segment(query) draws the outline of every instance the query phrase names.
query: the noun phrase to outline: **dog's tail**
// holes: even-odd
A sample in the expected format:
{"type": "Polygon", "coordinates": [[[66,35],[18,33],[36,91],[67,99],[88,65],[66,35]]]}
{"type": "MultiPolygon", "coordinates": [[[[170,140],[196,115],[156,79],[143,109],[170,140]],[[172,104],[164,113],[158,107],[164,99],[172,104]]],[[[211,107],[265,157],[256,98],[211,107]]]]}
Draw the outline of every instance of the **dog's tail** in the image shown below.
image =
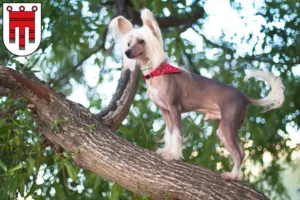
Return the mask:
{"type": "Polygon", "coordinates": [[[265,107],[265,111],[273,109],[280,107],[283,103],[285,98],[284,95],[284,87],[283,85],[280,77],[275,77],[273,74],[259,70],[251,70],[250,72],[249,70],[244,80],[247,81],[249,78],[254,77],[260,78],[267,82],[270,86],[270,91],[266,98],[260,99],[254,99],[248,98],[250,103],[257,104],[262,106],[265,107]]]}

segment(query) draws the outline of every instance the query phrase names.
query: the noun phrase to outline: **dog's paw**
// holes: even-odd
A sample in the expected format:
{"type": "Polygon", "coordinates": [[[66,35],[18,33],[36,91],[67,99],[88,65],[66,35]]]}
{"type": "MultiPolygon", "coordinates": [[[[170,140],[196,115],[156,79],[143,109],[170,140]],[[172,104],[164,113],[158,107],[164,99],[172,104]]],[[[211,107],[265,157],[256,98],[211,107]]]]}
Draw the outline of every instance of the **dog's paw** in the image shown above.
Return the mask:
{"type": "Polygon", "coordinates": [[[175,151],[173,152],[168,149],[162,148],[161,149],[157,149],[156,153],[160,155],[166,160],[170,161],[171,160],[180,160],[182,158],[182,154],[181,150],[178,150],[176,153],[175,151]]]}
{"type": "Polygon", "coordinates": [[[221,174],[222,179],[226,181],[232,181],[241,180],[242,176],[242,173],[241,173],[225,172],[221,174]]]}

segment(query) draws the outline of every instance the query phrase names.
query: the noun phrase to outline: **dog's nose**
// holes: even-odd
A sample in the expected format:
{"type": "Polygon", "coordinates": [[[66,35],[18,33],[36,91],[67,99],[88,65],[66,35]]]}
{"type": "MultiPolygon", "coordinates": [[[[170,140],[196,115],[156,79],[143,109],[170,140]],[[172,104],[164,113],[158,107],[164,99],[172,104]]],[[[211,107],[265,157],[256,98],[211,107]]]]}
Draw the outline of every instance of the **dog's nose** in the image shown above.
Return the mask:
{"type": "Polygon", "coordinates": [[[129,58],[130,58],[132,54],[132,50],[129,49],[125,51],[125,55],[129,58]]]}

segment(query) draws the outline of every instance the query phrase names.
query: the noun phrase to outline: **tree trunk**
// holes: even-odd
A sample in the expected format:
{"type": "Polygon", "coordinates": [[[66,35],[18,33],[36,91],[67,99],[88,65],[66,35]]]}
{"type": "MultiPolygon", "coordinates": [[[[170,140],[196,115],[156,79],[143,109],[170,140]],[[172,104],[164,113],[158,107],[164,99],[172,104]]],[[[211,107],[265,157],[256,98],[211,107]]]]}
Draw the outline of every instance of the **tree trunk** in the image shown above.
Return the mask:
{"type": "MultiPolygon", "coordinates": [[[[136,146],[132,144],[124,139],[117,136],[107,127],[107,123],[103,123],[100,118],[92,114],[85,108],[68,100],[61,95],[54,93],[49,87],[38,81],[34,80],[11,69],[0,66],[0,94],[5,94],[10,90],[28,99],[30,103],[34,104],[36,108],[33,117],[37,121],[39,129],[48,140],[54,144],[61,146],[64,150],[75,154],[74,162],[79,166],[94,172],[107,179],[139,195],[151,197],[155,199],[180,199],[185,200],[208,199],[269,199],[256,190],[240,182],[226,182],[221,179],[220,175],[209,170],[180,161],[169,162],[164,160],[159,156],[154,153],[136,146]],[[63,119],[67,117],[67,121],[60,124],[60,129],[59,133],[54,132],[51,127],[56,120],[63,119]],[[90,125],[94,124],[94,129],[90,132],[90,125]]],[[[138,73],[129,72],[131,77],[127,80],[133,79],[138,77],[138,73]]],[[[123,104],[131,104],[132,98],[128,98],[123,104]]],[[[130,84],[136,84],[136,81],[131,80],[130,84]]],[[[129,107],[124,106],[124,110],[129,107]]],[[[126,88],[132,85],[127,85],[126,88]]]]}

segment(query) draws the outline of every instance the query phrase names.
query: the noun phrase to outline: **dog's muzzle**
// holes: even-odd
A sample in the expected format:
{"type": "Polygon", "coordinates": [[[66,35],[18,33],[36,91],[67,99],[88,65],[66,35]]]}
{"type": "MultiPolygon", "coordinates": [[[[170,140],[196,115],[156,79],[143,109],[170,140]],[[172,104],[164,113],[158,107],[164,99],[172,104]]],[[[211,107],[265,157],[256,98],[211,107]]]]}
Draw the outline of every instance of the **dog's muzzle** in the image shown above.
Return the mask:
{"type": "Polygon", "coordinates": [[[133,57],[132,56],[132,51],[133,50],[129,49],[125,51],[125,55],[129,58],[133,57]]]}

